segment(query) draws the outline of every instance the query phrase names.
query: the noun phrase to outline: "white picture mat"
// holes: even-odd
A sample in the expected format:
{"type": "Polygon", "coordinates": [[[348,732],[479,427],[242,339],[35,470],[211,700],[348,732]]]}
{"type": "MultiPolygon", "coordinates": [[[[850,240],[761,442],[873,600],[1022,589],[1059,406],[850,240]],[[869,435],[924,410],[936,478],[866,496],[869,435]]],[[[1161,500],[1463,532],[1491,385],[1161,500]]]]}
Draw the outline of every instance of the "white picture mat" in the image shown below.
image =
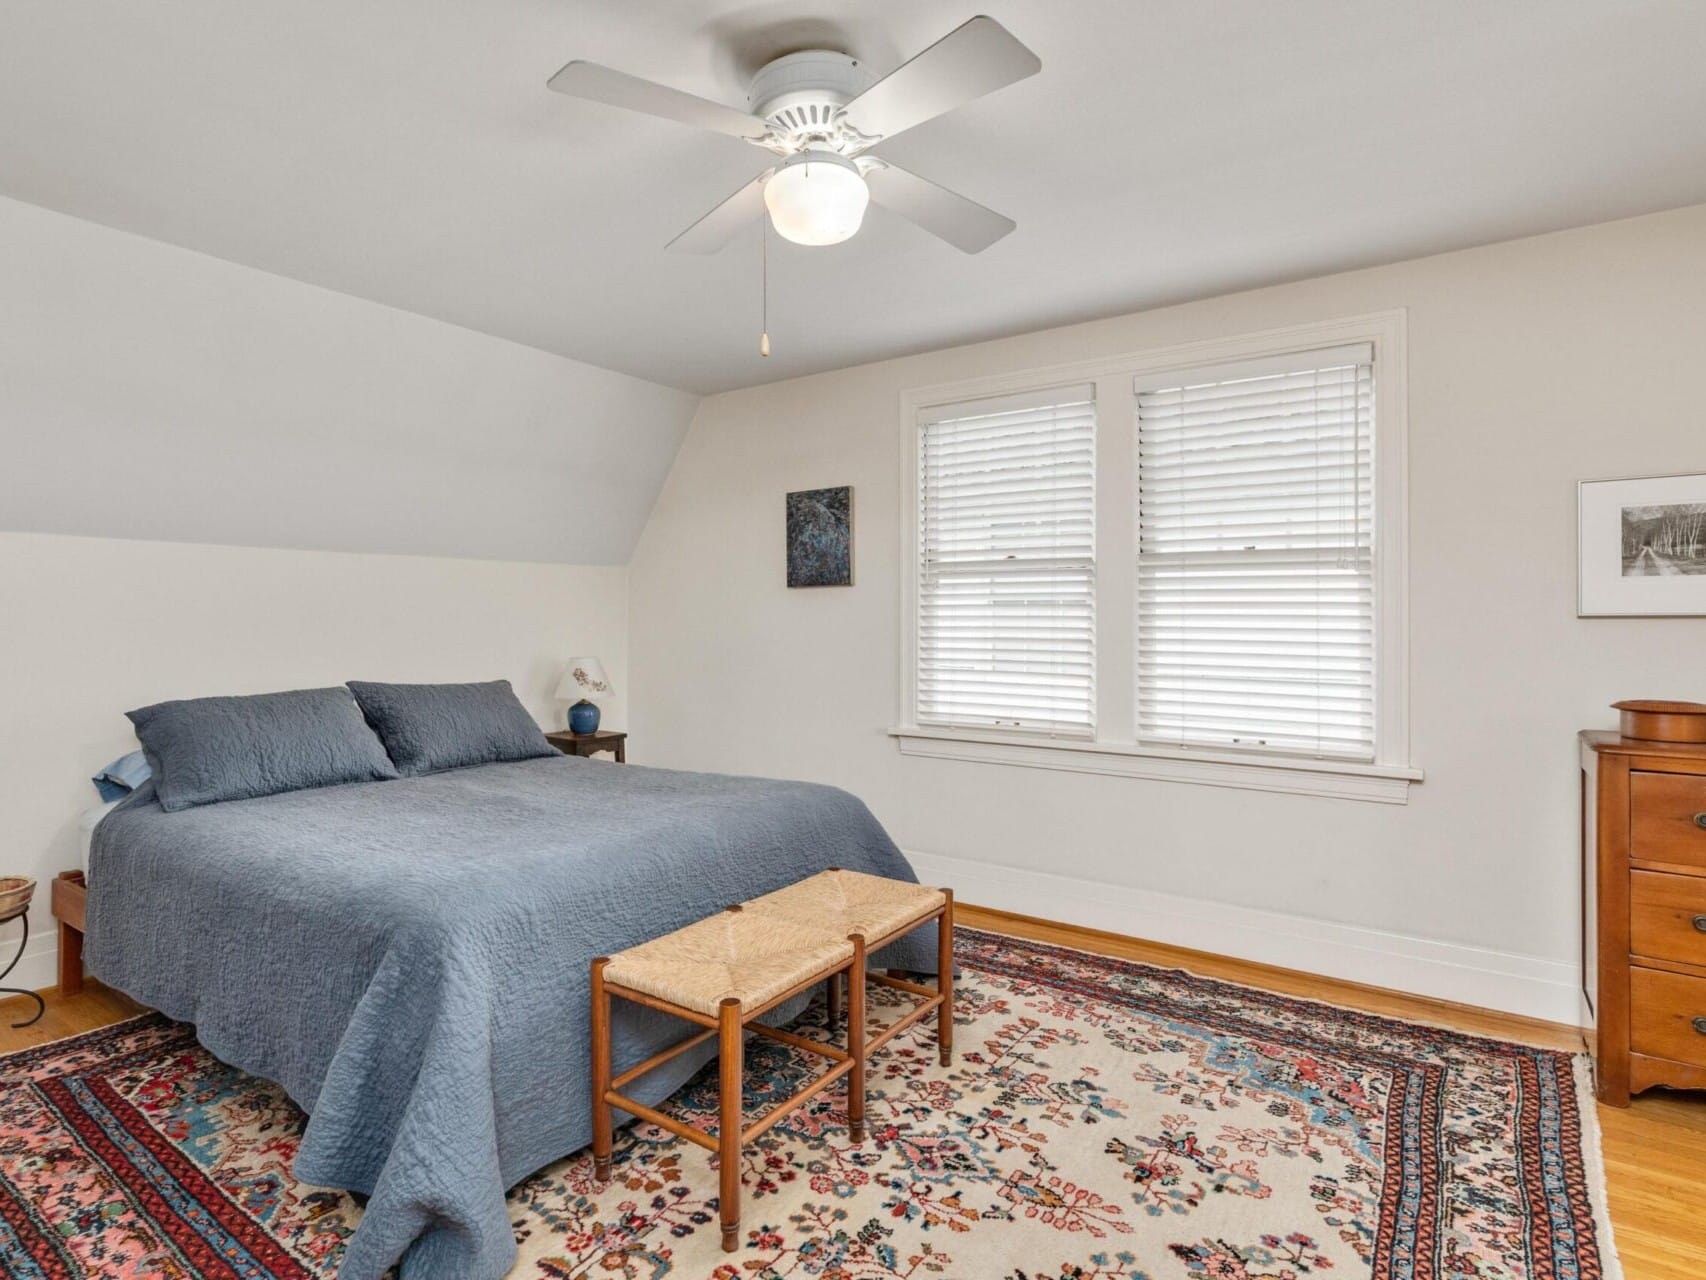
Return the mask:
{"type": "Polygon", "coordinates": [[[1579,482],[1579,539],[1578,616],[1631,616],[1706,615],[1706,575],[1624,577],[1622,571],[1622,512],[1625,507],[1706,503],[1706,474],[1579,482]]]}

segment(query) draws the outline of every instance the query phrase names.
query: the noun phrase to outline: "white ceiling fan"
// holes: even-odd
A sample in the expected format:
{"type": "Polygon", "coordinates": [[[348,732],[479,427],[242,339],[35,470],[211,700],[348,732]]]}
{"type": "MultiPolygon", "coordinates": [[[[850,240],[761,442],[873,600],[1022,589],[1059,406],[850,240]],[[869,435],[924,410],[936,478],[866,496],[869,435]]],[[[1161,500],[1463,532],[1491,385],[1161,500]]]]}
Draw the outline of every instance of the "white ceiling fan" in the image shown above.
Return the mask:
{"type": "Polygon", "coordinates": [[[825,245],[842,242],[859,230],[868,201],[875,201],[968,253],[977,253],[1014,229],[1013,220],[868,153],[881,141],[1039,71],[1041,60],[994,19],[978,15],[879,80],[845,52],[815,49],[789,54],[767,63],[752,80],[749,113],[587,61],[572,61],[547,82],[557,92],[638,111],[736,137],[782,157],[780,163],[764,171],[670,242],[671,249],[714,254],[765,209],[777,233],[800,244],[825,245]]]}

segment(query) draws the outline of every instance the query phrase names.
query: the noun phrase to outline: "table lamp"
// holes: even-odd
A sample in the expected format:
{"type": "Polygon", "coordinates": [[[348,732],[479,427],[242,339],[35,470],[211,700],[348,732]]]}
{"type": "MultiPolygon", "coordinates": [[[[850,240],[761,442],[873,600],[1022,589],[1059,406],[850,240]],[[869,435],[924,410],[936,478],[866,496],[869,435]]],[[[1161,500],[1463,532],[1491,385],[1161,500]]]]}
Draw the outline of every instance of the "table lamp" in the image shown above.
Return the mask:
{"type": "Polygon", "coordinates": [[[600,709],[593,699],[609,697],[614,691],[598,657],[572,657],[556,691],[556,699],[571,703],[568,712],[568,729],[577,734],[589,734],[597,730],[600,722],[600,709]]]}

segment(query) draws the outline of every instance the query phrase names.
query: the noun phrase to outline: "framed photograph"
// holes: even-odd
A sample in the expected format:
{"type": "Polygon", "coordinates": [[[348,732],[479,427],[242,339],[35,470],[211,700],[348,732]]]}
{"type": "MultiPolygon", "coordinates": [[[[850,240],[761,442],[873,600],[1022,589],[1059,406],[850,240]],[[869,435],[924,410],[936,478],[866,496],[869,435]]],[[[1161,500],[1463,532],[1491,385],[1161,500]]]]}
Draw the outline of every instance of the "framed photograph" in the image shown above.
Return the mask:
{"type": "Polygon", "coordinates": [[[1706,475],[1698,474],[1581,482],[1578,487],[1578,616],[1706,616],[1706,475]]]}
{"type": "Polygon", "coordinates": [[[852,586],[852,490],[850,486],[829,488],[791,492],[786,495],[786,570],[788,587],[852,586]]]}

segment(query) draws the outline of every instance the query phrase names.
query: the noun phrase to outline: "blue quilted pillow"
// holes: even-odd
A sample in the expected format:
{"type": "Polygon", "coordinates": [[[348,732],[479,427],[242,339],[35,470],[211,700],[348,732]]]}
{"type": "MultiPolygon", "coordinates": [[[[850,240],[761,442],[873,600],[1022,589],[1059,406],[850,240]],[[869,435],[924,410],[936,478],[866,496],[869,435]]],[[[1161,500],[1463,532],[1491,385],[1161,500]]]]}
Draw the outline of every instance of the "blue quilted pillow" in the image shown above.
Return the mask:
{"type": "Polygon", "coordinates": [[[164,702],[128,712],[150,768],[161,808],[171,812],[206,804],[346,783],[397,778],[398,772],[346,689],[339,687],[248,696],[214,697],[164,702]]]}
{"type": "Polygon", "coordinates": [[[558,755],[534,720],[519,701],[507,679],[482,683],[454,684],[394,684],[354,681],[348,684],[364,714],[403,776],[417,776],[453,768],[558,755]]]}

